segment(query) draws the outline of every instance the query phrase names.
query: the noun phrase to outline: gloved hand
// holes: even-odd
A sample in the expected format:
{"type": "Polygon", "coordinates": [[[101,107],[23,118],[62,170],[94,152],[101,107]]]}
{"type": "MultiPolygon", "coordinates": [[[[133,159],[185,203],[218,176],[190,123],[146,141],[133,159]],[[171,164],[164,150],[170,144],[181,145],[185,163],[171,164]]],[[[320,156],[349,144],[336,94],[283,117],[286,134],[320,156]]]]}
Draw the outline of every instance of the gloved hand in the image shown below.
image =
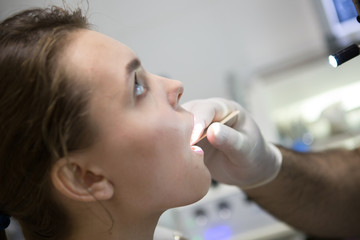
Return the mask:
{"type": "Polygon", "coordinates": [[[205,139],[196,144],[204,150],[205,163],[212,175],[213,179],[226,184],[236,185],[243,189],[253,188],[267,183],[274,179],[279,173],[282,161],[282,155],[278,148],[272,144],[265,141],[257,125],[251,117],[249,113],[236,102],[220,98],[209,98],[211,99],[196,100],[185,103],[183,107],[194,114],[194,129],[192,137],[192,142],[196,141],[202,133],[205,128],[209,126],[207,133],[207,142],[205,139]],[[222,119],[232,112],[237,110],[240,111],[239,115],[230,122],[227,126],[216,122],[222,119]]]}

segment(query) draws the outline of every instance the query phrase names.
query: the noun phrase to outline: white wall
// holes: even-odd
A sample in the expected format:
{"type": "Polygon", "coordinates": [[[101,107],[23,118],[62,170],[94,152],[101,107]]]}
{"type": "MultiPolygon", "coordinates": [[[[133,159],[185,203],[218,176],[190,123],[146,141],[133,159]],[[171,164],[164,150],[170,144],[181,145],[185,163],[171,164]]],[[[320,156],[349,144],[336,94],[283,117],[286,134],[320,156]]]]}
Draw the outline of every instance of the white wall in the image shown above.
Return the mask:
{"type": "MultiPolygon", "coordinates": [[[[121,41],[129,46],[138,54],[147,70],[157,74],[162,74],[182,81],[185,86],[185,92],[183,100],[216,96],[242,98],[246,93],[246,84],[251,75],[264,68],[293,59],[306,57],[325,52],[326,47],[322,36],[322,32],[311,0],[176,0],[90,0],[90,18],[96,29],[121,41]],[[236,96],[232,96],[228,83],[229,74],[233,75],[236,96]]],[[[0,19],[4,18],[15,11],[32,6],[46,6],[52,3],[60,4],[61,0],[0,0],[0,19]]],[[[76,5],[81,1],[68,1],[69,5],[76,5]]]]}

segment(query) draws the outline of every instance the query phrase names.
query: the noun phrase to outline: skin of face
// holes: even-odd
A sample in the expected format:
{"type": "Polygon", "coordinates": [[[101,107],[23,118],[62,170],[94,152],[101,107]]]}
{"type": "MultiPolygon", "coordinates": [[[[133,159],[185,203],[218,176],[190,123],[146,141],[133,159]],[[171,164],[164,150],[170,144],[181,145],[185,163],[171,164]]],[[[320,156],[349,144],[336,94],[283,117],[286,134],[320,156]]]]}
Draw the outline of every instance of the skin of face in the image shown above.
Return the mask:
{"type": "Polygon", "coordinates": [[[112,205],[120,207],[124,211],[143,213],[160,212],[173,207],[181,206],[192,203],[200,199],[207,193],[211,180],[210,173],[203,163],[203,151],[194,151],[190,145],[190,139],[193,128],[193,116],[178,104],[184,89],[180,82],[148,73],[142,66],[135,64],[137,57],[131,49],[119,42],[98,32],[87,30],[81,30],[74,34],[73,40],[66,51],[66,70],[76,77],[76,81],[80,81],[90,89],[90,99],[89,110],[90,120],[96,129],[97,135],[94,145],[80,153],[87,165],[96,165],[114,187],[114,194],[110,200],[112,205]]]}

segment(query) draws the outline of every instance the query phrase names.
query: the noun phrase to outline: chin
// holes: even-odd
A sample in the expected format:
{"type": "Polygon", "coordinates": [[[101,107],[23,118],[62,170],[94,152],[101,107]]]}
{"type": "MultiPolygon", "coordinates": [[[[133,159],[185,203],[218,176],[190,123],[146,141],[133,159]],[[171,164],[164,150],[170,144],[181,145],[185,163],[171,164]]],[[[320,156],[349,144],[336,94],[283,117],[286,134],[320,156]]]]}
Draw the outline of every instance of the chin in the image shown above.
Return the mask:
{"type": "Polygon", "coordinates": [[[184,200],[183,204],[181,206],[192,204],[200,200],[208,193],[211,183],[210,173],[208,179],[205,183],[205,179],[202,179],[202,181],[197,183],[199,183],[196,188],[191,190],[191,192],[189,192],[184,200]]]}

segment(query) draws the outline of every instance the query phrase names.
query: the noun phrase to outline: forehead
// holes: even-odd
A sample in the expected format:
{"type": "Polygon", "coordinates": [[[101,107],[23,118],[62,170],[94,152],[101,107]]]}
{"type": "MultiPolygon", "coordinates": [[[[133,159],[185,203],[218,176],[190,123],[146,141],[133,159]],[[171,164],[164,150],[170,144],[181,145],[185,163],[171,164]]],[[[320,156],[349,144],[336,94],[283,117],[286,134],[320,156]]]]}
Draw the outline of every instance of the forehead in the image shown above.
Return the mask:
{"type": "Polygon", "coordinates": [[[89,30],[80,30],[74,33],[73,33],[63,55],[62,59],[66,69],[71,73],[77,75],[75,76],[89,80],[104,79],[109,79],[115,76],[121,76],[126,77],[125,66],[133,59],[137,57],[132,50],[125,45],[107,36],[97,32],[89,30]]]}
{"type": "Polygon", "coordinates": [[[107,36],[97,32],[88,30],[82,30],[71,34],[69,44],[65,49],[61,60],[66,72],[72,80],[84,86],[90,94],[89,106],[90,118],[98,122],[103,118],[101,116],[108,114],[109,116],[117,110],[128,105],[132,98],[131,97],[129,76],[127,76],[127,66],[133,59],[137,58],[133,51],[123,44],[107,36]]]}

